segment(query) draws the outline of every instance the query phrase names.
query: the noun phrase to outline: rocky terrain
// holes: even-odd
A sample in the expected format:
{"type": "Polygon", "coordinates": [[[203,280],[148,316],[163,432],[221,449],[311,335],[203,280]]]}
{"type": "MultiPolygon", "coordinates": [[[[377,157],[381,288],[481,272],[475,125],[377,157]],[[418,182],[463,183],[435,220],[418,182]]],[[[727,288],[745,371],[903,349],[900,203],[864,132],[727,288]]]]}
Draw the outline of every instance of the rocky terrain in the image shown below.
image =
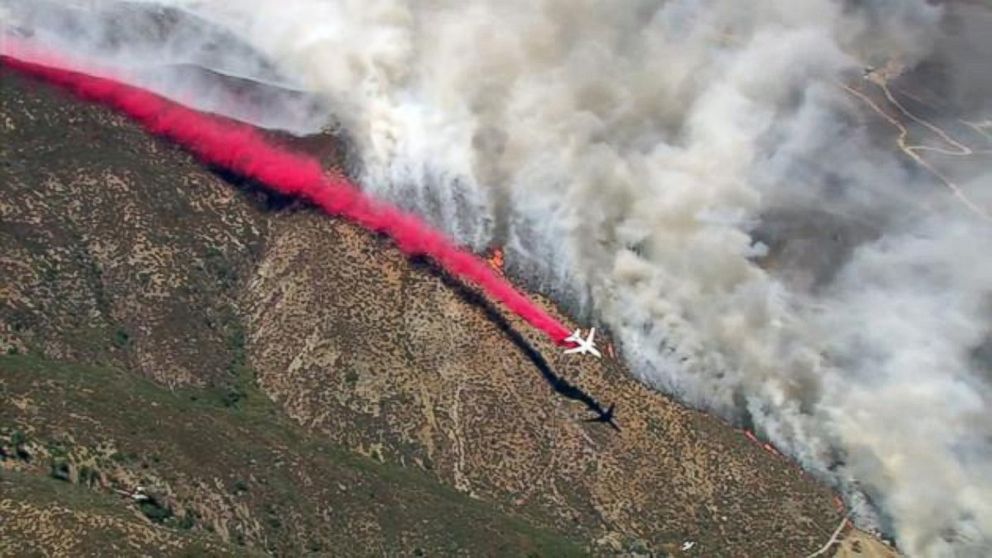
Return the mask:
{"type": "MultiPolygon", "coordinates": [[[[681,406],[630,378],[619,358],[571,359],[499,307],[424,261],[408,261],[386,240],[200,164],[178,148],[144,134],[125,119],[0,69],[0,428],[0,555],[84,555],[128,553],[154,555],[598,555],[807,556],[822,548],[844,518],[834,494],[787,460],[717,419],[681,406]],[[616,405],[621,432],[586,420],[590,400],[616,405]]],[[[846,540],[828,551],[845,556],[886,556],[888,548],[852,530],[846,540]]],[[[331,137],[298,145],[321,155],[328,166],[339,163],[331,137]]]]}

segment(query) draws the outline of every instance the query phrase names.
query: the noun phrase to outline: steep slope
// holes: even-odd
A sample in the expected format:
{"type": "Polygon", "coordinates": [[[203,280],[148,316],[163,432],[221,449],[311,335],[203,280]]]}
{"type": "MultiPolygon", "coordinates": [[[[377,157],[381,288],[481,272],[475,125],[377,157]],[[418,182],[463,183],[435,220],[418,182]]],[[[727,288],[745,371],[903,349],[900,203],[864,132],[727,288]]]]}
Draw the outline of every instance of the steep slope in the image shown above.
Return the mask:
{"type": "MultiPolygon", "coordinates": [[[[285,419],[253,385],[246,361],[237,297],[268,219],[229,187],[170,146],[150,140],[113,115],[4,77],[2,162],[4,270],[0,380],[7,404],[0,411],[0,437],[4,470],[32,473],[94,488],[116,503],[116,511],[147,532],[149,520],[161,525],[142,551],[180,552],[212,531],[213,547],[239,553],[220,541],[286,555],[345,548],[368,549],[358,553],[419,549],[433,553],[458,549],[474,554],[576,551],[576,546],[444,487],[428,476],[318,445],[319,441],[285,419]],[[127,504],[137,486],[146,487],[155,504],[127,504]]],[[[134,530],[111,517],[95,521],[84,519],[102,513],[97,501],[78,501],[61,514],[33,513],[35,490],[4,491],[3,511],[10,549],[43,548],[56,553],[98,553],[85,537],[45,538],[39,532],[57,532],[66,514],[102,533],[101,541],[134,530]]],[[[4,475],[5,481],[16,485],[23,476],[4,475]]],[[[257,205],[280,204],[261,195],[257,205]]]]}
{"type": "MultiPolygon", "coordinates": [[[[284,555],[345,549],[354,554],[408,553],[529,554],[648,552],[678,554],[682,541],[697,542],[691,553],[713,556],[805,555],[825,543],[841,519],[832,494],[786,460],[766,451],[717,419],[683,408],[629,378],[618,360],[568,359],[480,295],[451,281],[427,262],[408,262],[386,241],[245,184],[207,171],[174,147],[143,135],[118,117],[5,73],[0,74],[0,245],[0,351],[0,388],[11,404],[0,410],[4,469],[70,481],[106,495],[148,485],[156,506],[140,509],[123,497],[116,504],[156,523],[155,529],[194,544],[203,536],[220,550],[230,543],[284,555]],[[592,397],[604,404],[617,402],[621,433],[584,421],[592,397]]],[[[3,496],[0,512],[24,508],[32,489],[3,496]]],[[[311,148],[333,155],[328,139],[311,148]]],[[[10,537],[32,537],[25,527],[10,537]]]]}

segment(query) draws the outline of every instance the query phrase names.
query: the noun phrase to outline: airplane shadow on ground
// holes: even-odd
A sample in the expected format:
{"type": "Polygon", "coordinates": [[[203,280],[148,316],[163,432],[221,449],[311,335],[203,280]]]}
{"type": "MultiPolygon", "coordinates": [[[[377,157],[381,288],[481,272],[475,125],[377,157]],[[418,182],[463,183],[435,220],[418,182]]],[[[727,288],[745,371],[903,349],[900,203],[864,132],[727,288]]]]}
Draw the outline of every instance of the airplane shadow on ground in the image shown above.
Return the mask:
{"type": "Polygon", "coordinates": [[[531,361],[541,374],[543,378],[555,392],[564,397],[581,402],[590,410],[601,416],[607,412],[599,402],[590,395],[554,372],[544,357],[517,331],[513,327],[492,302],[479,293],[452,276],[429,259],[422,257],[411,259],[412,264],[427,271],[438,278],[464,301],[483,310],[489,320],[496,325],[523,354],[531,361]]]}
{"type": "MultiPolygon", "coordinates": [[[[426,256],[409,257],[410,264],[437,277],[464,301],[483,310],[489,320],[496,325],[507,337],[534,365],[551,388],[561,396],[581,402],[598,417],[586,421],[603,421],[604,415],[612,428],[620,430],[612,420],[612,408],[606,409],[593,397],[554,372],[544,357],[520,334],[488,299],[453,276],[426,256]]],[[[207,169],[222,180],[238,189],[258,210],[266,212],[289,212],[313,208],[312,204],[299,198],[270,191],[256,181],[224,168],[214,165],[208,165],[207,169]]]]}

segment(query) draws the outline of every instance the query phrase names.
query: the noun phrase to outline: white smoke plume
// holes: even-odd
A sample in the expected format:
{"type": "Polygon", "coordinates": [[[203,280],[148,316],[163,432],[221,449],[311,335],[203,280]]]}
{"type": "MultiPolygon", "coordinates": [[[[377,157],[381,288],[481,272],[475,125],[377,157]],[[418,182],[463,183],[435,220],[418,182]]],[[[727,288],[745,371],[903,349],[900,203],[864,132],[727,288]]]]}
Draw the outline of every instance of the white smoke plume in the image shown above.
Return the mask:
{"type": "MultiPolygon", "coordinates": [[[[167,59],[321,95],[322,108],[289,99],[283,110],[312,120],[280,126],[298,132],[325,125],[330,114],[343,126],[357,157],[355,172],[366,189],[416,211],[470,247],[505,246],[512,270],[614,331],[639,378],[681,400],[754,427],[812,471],[841,488],[862,523],[892,533],[910,556],[992,556],[992,263],[985,248],[992,239],[989,141],[992,130],[992,10],[963,0],[936,5],[922,0],[687,0],[610,2],[590,0],[471,1],[333,0],[165,0],[174,12],[221,29],[211,43],[176,22],[165,36],[167,59]],[[892,105],[877,114],[869,103],[883,100],[876,85],[858,89],[865,66],[865,84],[903,68],[943,103],[941,110],[915,120],[892,105]],[[943,131],[951,124],[971,135],[968,147],[943,131]],[[895,146],[898,129],[886,116],[905,124],[904,152],[895,146]]],[[[119,30],[121,23],[95,14],[75,36],[28,1],[0,0],[14,23],[64,47],[82,48],[133,68],[157,59],[163,49],[119,30]]],[[[77,9],[98,13],[118,4],[89,2],[77,9]]],[[[241,113],[237,116],[279,128],[279,122],[241,113]]]]}
{"type": "Polygon", "coordinates": [[[38,44],[57,51],[62,58],[95,74],[124,80],[157,92],[200,110],[219,113],[263,127],[283,130],[300,135],[318,133],[330,117],[329,110],[316,94],[309,93],[263,58],[247,43],[223,29],[200,19],[190,12],[177,12],[152,3],[36,0],[0,0],[0,21],[10,36],[31,39],[31,44],[38,44]]]}

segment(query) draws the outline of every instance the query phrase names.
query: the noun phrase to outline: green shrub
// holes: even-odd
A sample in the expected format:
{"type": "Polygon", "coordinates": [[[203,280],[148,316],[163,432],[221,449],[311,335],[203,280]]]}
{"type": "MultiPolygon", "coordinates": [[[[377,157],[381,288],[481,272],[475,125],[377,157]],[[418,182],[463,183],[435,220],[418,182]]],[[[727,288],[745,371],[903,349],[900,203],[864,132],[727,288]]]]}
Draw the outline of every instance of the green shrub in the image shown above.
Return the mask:
{"type": "Polygon", "coordinates": [[[245,399],[247,393],[238,386],[232,386],[225,390],[221,398],[222,404],[226,407],[236,407],[241,400],[245,399]]]}
{"type": "Polygon", "coordinates": [[[168,507],[157,502],[154,498],[150,498],[150,499],[140,502],[139,507],[140,511],[153,522],[158,523],[162,523],[173,516],[172,510],[168,507]]]}
{"type": "Polygon", "coordinates": [[[130,342],[130,336],[127,331],[123,328],[119,328],[115,331],[113,344],[119,348],[124,348],[128,346],[130,342]]]}
{"type": "Polygon", "coordinates": [[[50,461],[50,477],[67,482],[70,481],[70,468],[69,464],[65,459],[57,458],[50,461]]]}
{"type": "Polygon", "coordinates": [[[16,449],[26,443],[27,437],[25,433],[21,430],[15,430],[12,435],[10,442],[16,449]]]}
{"type": "Polygon", "coordinates": [[[92,468],[88,466],[82,466],[79,470],[78,476],[80,484],[90,485],[98,479],[99,475],[97,471],[92,468]]]}
{"type": "Polygon", "coordinates": [[[187,510],[179,520],[177,526],[181,529],[187,530],[191,529],[195,526],[196,520],[196,515],[193,511],[187,510]]]}

